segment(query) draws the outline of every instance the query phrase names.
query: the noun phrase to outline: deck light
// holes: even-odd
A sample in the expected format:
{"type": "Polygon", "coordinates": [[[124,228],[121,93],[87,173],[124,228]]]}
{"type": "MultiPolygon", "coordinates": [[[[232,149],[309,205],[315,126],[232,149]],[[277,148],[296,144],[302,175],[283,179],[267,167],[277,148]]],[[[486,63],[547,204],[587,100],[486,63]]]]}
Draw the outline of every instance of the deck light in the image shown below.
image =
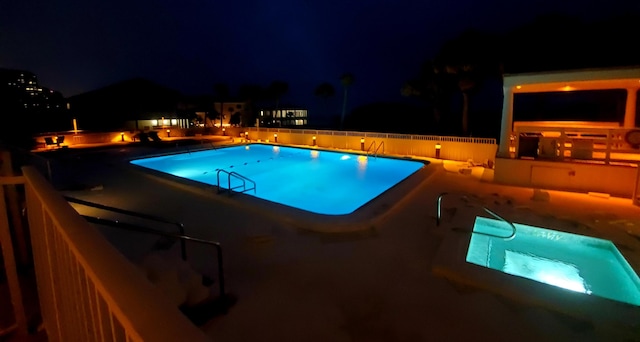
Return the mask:
{"type": "Polygon", "coordinates": [[[437,159],[440,159],[441,144],[439,143],[438,142],[435,146],[435,154],[437,159]]]}
{"type": "Polygon", "coordinates": [[[170,129],[168,129],[166,130],[167,134],[167,137],[170,137],[170,129]]]}
{"type": "Polygon", "coordinates": [[[279,141],[277,140],[278,138],[277,134],[274,134],[274,142],[276,143],[279,141]]]}
{"type": "Polygon", "coordinates": [[[364,151],[364,147],[365,139],[363,138],[360,139],[361,146],[361,150],[364,151]]]}
{"type": "Polygon", "coordinates": [[[313,136],[312,138],[313,144],[314,147],[316,144],[316,136],[313,136]]]}
{"type": "Polygon", "coordinates": [[[226,134],[226,128],[223,127],[222,130],[223,136],[227,135],[226,134]]]}
{"type": "Polygon", "coordinates": [[[121,132],[120,135],[121,137],[121,141],[124,142],[125,141],[124,138],[124,132],[121,132]]]}

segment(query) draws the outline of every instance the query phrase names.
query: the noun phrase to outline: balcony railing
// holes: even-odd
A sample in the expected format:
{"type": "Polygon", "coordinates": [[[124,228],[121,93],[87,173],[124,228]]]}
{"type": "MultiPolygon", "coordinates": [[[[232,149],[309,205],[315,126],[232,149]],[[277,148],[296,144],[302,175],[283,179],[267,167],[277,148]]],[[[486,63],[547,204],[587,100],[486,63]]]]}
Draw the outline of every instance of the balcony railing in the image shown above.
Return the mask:
{"type": "MultiPolygon", "coordinates": [[[[58,192],[32,167],[24,167],[22,177],[0,177],[0,199],[4,198],[4,186],[24,186],[34,265],[38,288],[41,315],[48,339],[52,341],[208,341],[207,336],[163,296],[161,291],[148,282],[140,271],[102,237],[98,231],[78,214],[58,192]]],[[[28,330],[15,263],[8,253],[4,259],[16,320],[16,335],[26,335],[28,330]]],[[[4,238],[10,235],[7,214],[0,216],[0,234],[3,251],[12,252],[10,240],[4,238]]],[[[0,210],[6,213],[4,199],[0,203],[0,210]]]]}
{"type": "Polygon", "coordinates": [[[635,129],[615,127],[576,127],[533,125],[526,125],[526,123],[515,124],[515,129],[511,144],[511,158],[526,158],[565,161],[618,165],[636,165],[640,160],[640,149],[628,141],[629,132],[635,132],[635,129]]]}

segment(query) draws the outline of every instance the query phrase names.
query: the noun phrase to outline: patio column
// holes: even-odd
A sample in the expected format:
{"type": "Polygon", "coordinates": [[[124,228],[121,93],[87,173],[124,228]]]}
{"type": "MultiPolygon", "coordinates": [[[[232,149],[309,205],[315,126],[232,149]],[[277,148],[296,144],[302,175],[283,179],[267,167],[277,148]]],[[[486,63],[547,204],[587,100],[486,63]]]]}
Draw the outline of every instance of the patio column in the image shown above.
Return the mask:
{"type": "Polygon", "coordinates": [[[510,136],[512,131],[513,123],[513,96],[514,98],[512,87],[504,86],[503,89],[503,105],[502,110],[501,131],[497,157],[502,158],[510,158],[509,150],[510,136]]]}
{"type": "Polygon", "coordinates": [[[624,128],[636,128],[636,109],[638,88],[627,88],[627,96],[625,109],[624,124],[624,128]]]}

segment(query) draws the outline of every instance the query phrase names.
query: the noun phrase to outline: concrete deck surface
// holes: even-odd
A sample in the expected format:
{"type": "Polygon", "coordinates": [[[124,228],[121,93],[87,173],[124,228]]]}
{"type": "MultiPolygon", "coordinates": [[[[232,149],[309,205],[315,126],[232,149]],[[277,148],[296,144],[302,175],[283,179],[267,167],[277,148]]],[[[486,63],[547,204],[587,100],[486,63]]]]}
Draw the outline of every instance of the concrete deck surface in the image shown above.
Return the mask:
{"type": "MultiPolygon", "coordinates": [[[[226,287],[238,300],[226,315],[218,315],[201,327],[216,341],[433,341],[442,340],[595,341],[640,340],[640,322],[611,326],[558,312],[552,308],[540,307],[492,292],[447,280],[433,272],[434,259],[459,256],[456,251],[444,251],[440,248],[444,239],[465,234],[451,228],[469,227],[476,215],[484,215],[480,208],[470,208],[456,199],[444,203],[443,225],[435,227],[436,199],[441,192],[462,192],[475,197],[501,215],[516,222],[600,237],[614,241],[636,271],[640,270],[640,208],[632,205],[630,199],[592,197],[588,195],[553,191],[536,192],[532,189],[499,185],[492,182],[492,170],[467,165],[460,162],[432,160],[429,166],[433,171],[408,195],[389,204],[390,210],[371,222],[367,229],[348,233],[316,233],[292,224],[277,214],[248,209],[234,200],[203,189],[190,190],[163,182],[131,168],[127,160],[134,157],[159,152],[152,149],[125,145],[104,149],[78,150],[56,159],[53,165],[54,179],[64,194],[98,203],[171,218],[184,223],[188,235],[219,241],[224,248],[226,287]]],[[[140,234],[103,229],[108,238],[134,262],[140,261],[157,240],[140,234]]],[[[215,275],[212,250],[189,244],[190,259],[197,270],[215,275]]],[[[92,210],[78,208],[90,215],[92,210]]]]}

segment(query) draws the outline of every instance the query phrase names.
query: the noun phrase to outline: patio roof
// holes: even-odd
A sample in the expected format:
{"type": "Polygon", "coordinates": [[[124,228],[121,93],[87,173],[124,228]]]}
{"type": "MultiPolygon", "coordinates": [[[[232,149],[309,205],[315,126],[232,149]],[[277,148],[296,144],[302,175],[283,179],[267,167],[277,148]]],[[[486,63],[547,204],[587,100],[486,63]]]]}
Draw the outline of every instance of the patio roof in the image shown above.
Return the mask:
{"type": "Polygon", "coordinates": [[[619,89],[640,88],[640,66],[624,67],[600,69],[588,69],[538,73],[508,74],[504,75],[504,85],[505,89],[509,89],[514,93],[527,93],[584,90],[619,89]]]}

